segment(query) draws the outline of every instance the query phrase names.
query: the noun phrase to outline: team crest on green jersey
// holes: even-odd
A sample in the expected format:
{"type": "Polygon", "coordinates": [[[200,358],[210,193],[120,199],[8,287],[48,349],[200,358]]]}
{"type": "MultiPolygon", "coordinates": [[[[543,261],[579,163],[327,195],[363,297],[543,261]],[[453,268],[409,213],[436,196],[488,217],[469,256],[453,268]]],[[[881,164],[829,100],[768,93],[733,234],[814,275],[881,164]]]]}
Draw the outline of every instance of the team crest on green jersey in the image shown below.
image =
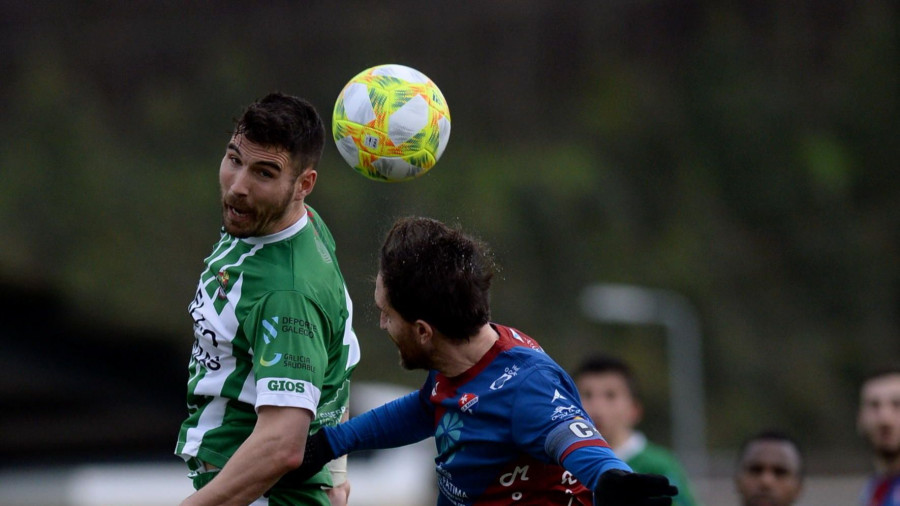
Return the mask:
{"type": "Polygon", "coordinates": [[[217,291],[217,297],[221,300],[227,299],[227,291],[229,280],[229,275],[228,271],[223,269],[217,273],[216,277],[219,287],[217,291]]]}

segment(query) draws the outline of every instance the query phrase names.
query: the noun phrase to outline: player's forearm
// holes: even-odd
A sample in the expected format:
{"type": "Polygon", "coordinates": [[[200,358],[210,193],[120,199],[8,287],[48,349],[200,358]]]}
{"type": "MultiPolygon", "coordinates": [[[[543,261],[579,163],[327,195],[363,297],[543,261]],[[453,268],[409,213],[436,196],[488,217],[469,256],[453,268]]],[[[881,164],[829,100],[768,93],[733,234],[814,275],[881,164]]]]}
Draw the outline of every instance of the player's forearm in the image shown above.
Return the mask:
{"type": "Polygon", "coordinates": [[[258,419],[255,428],[213,480],[187,499],[182,506],[229,505],[247,505],[260,497],[276,483],[281,476],[300,465],[304,456],[304,447],[312,413],[306,409],[268,406],[261,406],[258,411],[258,419]]]}
{"type": "Polygon", "coordinates": [[[251,435],[237,451],[213,480],[183,502],[181,506],[196,506],[217,505],[228,506],[247,505],[263,495],[284,474],[299,465],[301,456],[295,449],[286,451],[284,447],[280,447],[277,438],[271,438],[266,441],[259,441],[260,437],[251,435]]]}

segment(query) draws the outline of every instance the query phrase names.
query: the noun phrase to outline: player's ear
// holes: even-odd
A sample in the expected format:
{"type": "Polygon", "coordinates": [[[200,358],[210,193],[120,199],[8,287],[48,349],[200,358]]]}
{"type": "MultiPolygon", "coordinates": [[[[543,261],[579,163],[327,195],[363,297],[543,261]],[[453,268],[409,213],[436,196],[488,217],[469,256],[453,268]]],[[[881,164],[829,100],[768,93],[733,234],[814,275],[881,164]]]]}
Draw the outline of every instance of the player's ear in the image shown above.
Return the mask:
{"type": "Polygon", "coordinates": [[[317,172],[314,168],[310,167],[303,170],[298,177],[295,183],[295,193],[294,200],[302,200],[311,193],[315,185],[317,178],[317,172]]]}
{"type": "Polygon", "coordinates": [[[636,425],[642,420],[644,413],[644,409],[642,403],[636,399],[632,399],[631,407],[631,411],[629,414],[629,420],[632,426],[636,425]]]}
{"type": "Polygon", "coordinates": [[[415,335],[420,344],[425,344],[431,341],[434,333],[434,329],[430,324],[423,320],[420,319],[415,321],[414,325],[414,329],[415,335]]]}

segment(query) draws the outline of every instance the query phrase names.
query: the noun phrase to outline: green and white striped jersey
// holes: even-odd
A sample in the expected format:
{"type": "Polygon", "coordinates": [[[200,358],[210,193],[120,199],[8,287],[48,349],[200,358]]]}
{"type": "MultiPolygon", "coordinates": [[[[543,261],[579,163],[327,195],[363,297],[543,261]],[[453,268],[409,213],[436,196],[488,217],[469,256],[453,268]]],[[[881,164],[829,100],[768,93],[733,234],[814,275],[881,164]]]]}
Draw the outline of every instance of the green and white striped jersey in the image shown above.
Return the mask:
{"type": "Polygon", "coordinates": [[[298,407],[311,410],[315,415],[311,430],[316,431],[321,425],[336,425],[348,407],[350,374],[360,359],[358,342],[352,328],[352,304],[337,262],[333,237],[316,212],[308,206],[304,217],[289,228],[269,236],[238,239],[224,232],[208,258],[189,311],[194,323],[194,342],[189,367],[187,402],[189,415],[181,426],[175,452],[189,463],[198,459],[221,468],[253,430],[257,418],[256,408],[263,405],[298,407]]]}

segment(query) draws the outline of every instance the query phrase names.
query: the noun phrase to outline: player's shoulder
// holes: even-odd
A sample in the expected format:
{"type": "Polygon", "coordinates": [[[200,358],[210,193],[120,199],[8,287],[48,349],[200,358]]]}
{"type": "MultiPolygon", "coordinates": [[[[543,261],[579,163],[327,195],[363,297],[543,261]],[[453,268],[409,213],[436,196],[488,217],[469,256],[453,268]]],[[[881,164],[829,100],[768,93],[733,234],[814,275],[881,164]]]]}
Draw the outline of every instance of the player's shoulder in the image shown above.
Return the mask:
{"type": "Polygon", "coordinates": [[[497,323],[492,323],[493,328],[496,330],[500,337],[500,345],[508,350],[512,349],[521,348],[528,349],[539,352],[543,355],[544,351],[540,344],[533,338],[515,328],[497,323]]]}
{"type": "Polygon", "coordinates": [[[673,452],[669,449],[659,444],[655,443],[651,441],[647,441],[644,451],[649,455],[675,460],[675,456],[673,452]]]}
{"type": "Polygon", "coordinates": [[[633,460],[635,469],[641,472],[649,472],[667,475],[671,477],[683,472],[681,464],[673,452],[669,449],[654,443],[648,442],[642,451],[629,460],[629,466],[633,460]]]}
{"type": "Polygon", "coordinates": [[[334,247],[334,240],[331,231],[319,213],[311,206],[307,204],[305,206],[309,219],[311,227],[320,238],[331,246],[334,247]]]}

